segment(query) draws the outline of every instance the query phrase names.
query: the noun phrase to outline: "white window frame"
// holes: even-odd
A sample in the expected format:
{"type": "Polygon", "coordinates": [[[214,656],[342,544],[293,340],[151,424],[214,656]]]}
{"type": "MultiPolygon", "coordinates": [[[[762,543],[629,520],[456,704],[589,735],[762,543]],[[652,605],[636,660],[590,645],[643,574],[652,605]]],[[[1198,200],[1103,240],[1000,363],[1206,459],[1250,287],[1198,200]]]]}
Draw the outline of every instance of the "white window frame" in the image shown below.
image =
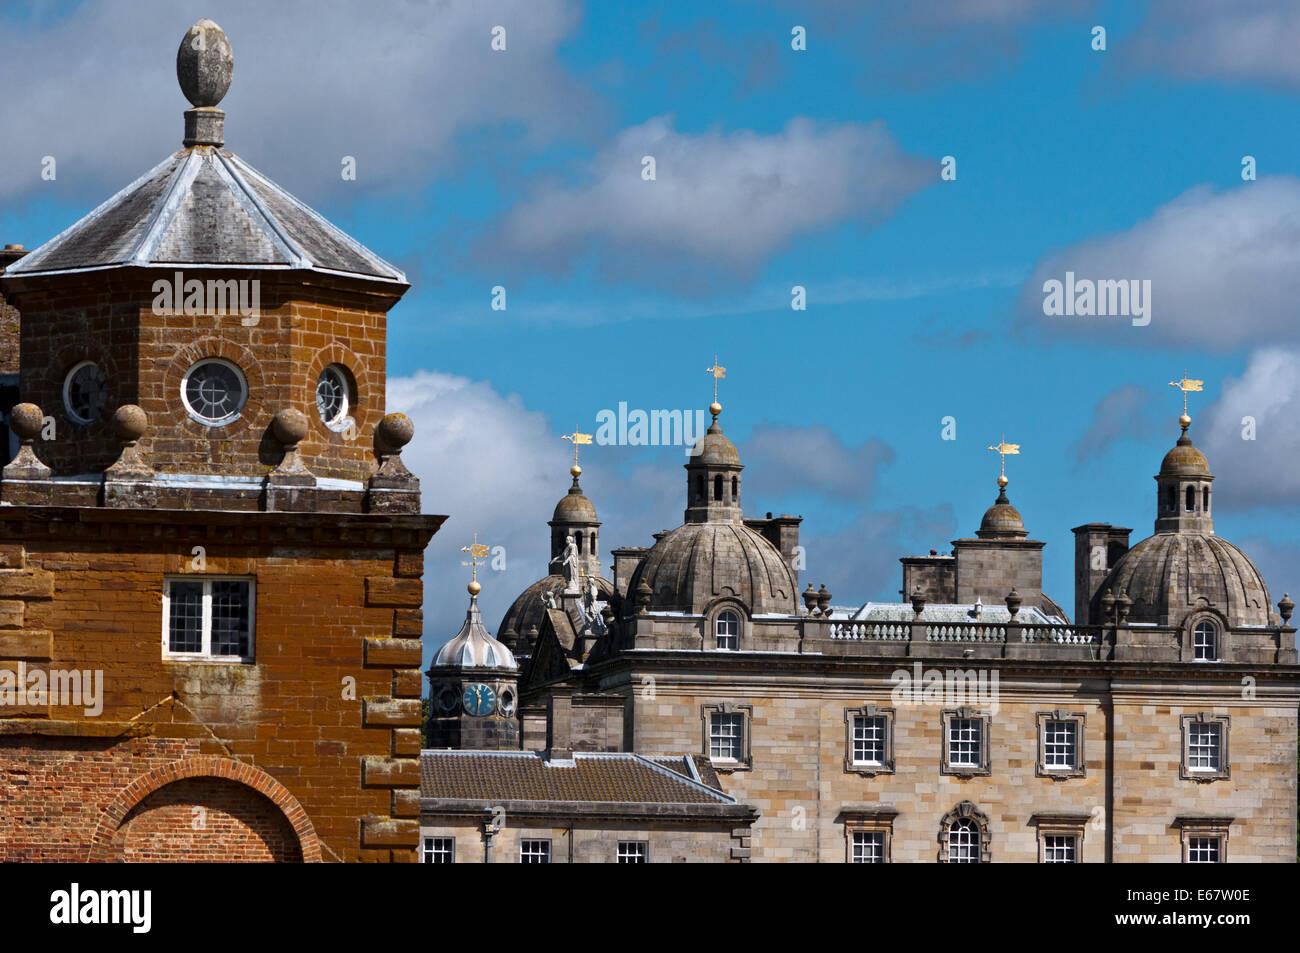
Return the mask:
{"type": "Polygon", "coordinates": [[[1209,619],[1201,619],[1196,622],[1192,630],[1192,653],[1193,661],[1200,662],[1215,662],[1220,661],[1220,649],[1219,628],[1217,624],[1209,619]],[[1202,641],[1201,639],[1203,627],[1208,629],[1208,641],[1202,641]],[[1204,656],[1200,654],[1205,649],[1209,649],[1209,654],[1204,656]]]}
{"type": "Polygon", "coordinates": [[[730,764],[743,762],[745,734],[745,718],[743,713],[737,712],[714,711],[709,714],[709,756],[711,761],[730,764]],[[734,756],[715,754],[715,748],[722,749],[717,741],[728,742],[727,747],[734,752],[734,756]],[[718,731],[724,720],[727,726],[735,729],[734,733],[723,734],[718,731]]]}
{"type": "Polygon", "coordinates": [[[1184,859],[1186,863],[1223,863],[1223,840],[1221,835],[1197,832],[1188,835],[1186,839],[1185,855],[1184,859]],[[1213,859],[1194,859],[1193,854],[1202,850],[1213,851],[1213,859]]]}
{"type": "Polygon", "coordinates": [[[84,368],[93,367],[103,375],[107,386],[107,374],[94,360],[83,360],[73,366],[65,376],[62,391],[64,409],[69,420],[83,426],[91,424],[102,418],[107,401],[107,394],[106,397],[105,406],[101,406],[97,415],[91,418],[84,418],[73,409],[71,402],[71,389],[75,376],[84,368]]]}
{"type": "Polygon", "coordinates": [[[1069,711],[1062,709],[1037,712],[1038,750],[1036,775],[1061,780],[1086,776],[1086,716],[1084,712],[1069,711]],[[1049,763],[1049,744],[1059,746],[1062,742],[1049,740],[1049,733],[1054,724],[1073,724],[1073,740],[1068,749],[1072,759],[1069,764],[1049,763]]]}
{"type": "Polygon", "coordinates": [[[947,847],[949,863],[979,863],[981,858],[982,831],[979,823],[972,818],[960,818],[953,821],[948,830],[947,847]],[[954,834],[962,834],[959,840],[954,840],[954,834]]]}
{"type": "Polygon", "coordinates": [[[1189,772],[1203,772],[1212,773],[1222,770],[1222,726],[1216,722],[1191,722],[1188,726],[1187,753],[1187,768],[1189,772]],[[1196,763],[1203,758],[1213,763],[1205,764],[1196,763]]]}
{"type": "Polygon", "coordinates": [[[715,649],[721,651],[739,651],[742,621],[739,613],[732,609],[723,609],[714,619],[714,635],[715,649]],[[734,625],[734,632],[724,634],[721,630],[724,624],[734,625]],[[724,639],[732,644],[722,645],[724,639]]]}
{"type": "Polygon", "coordinates": [[[256,578],[245,576],[192,575],[169,575],[164,577],[162,608],[162,656],[164,660],[187,661],[205,661],[225,663],[252,662],[256,655],[256,578]],[[214,582],[244,582],[249,586],[248,615],[249,642],[247,652],[243,655],[214,655],[211,651],[212,627],[212,586],[214,582]],[[202,650],[198,652],[173,652],[170,648],[170,632],[171,584],[178,583],[202,583],[202,650]]]}
{"type": "Polygon", "coordinates": [[[616,863],[648,863],[648,841],[644,840],[618,841],[616,852],[616,863]]]}
{"type": "Polygon", "coordinates": [[[853,765],[867,767],[885,767],[888,756],[888,718],[880,714],[869,715],[855,712],[852,716],[851,734],[852,751],[851,755],[853,765]],[[869,747],[878,753],[878,757],[859,757],[860,749],[864,752],[869,747]],[[872,725],[878,725],[878,729],[872,734],[872,725]]]}
{"type": "Polygon", "coordinates": [[[233,362],[224,358],[208,357],[196,361],[186,370],[180,385],[180,396],[182,404],[190,418],[203,425],[214,428],[224,427],[240,419],[248,401],[249,391],[247,380],[241,368],[233,362]],[[195,371],[209,364],[221,364],[233,371],[239,385],[239,390],[236,409],[222,418],[207,418],[200,413],[190,404],[188,394],[188,382],[195,371]]]}
{"type": "Polygon", "coordinates": [[[520,848],[519,859],[520,863],[537,863],[550,864],[552,860],[552,841],[548,838],[526,838],[520,840],[520,848]]]}
{"type": "Polygon", "coordinates": [[[320,413],[319,402],[316,406],[318,418],[324,426],[333,431],[341,431],[346,430],[350,419],[349,412],[353,409],[354,401],[350,373],[343,365],[336,363],[331,363],[323,367],[318,377],[316,387],[312,394],[315,398],[323,377],[333,376],[341,386],[342,400],[339,410],[333,417],[327,420],[320,413]]]}
{"type": "MultiPolygon", "coordinates": [[[[942,741],[941,753],[942,757],[941,774],[956,776],[991,775],[991,740],[990,736],[991,716],[988,712],[982,712],[969,707],[941,711],[942,741]],[[969,723],[976,730],[977,763],[966,761],[953,761],[954,733],[959,722],[969,723]]],[[[963,738],[959,740],[964,746],[970,743],[971,738],[963,738]]],[[[969,728],[961,728],[965,733],[969,728]]]]}
{"type": "Polygon", "coordinates": [[[983,729],[980,719],[953,717],[948,720],[947,726],[949,741],[949,767],[956,769],[980,769],[984,762],[983,729]],[[958,760],[958,748],[970,748],[973,744],[974,760],[958,760]],[[973,740],[968,736],[973,733],[973,740]]]}
{"type": "MultiPolygon", "coordinates": [[[[1215,715],[1211,711],[1184,715],[1180,719],[1182,736],[1181,740],[1180,779],[1208,782],[1230,778],[1230,717],[1225,715],[1215,715]],[[1193,765],[1193,741],[1195,735],[1201,735],[1212,728],[1217,742],[1213,750],[1214,763],[1209,765],[1193,765]]],[[[1204,744],[1195,746],[1198,753],[1207,750],[1204,744]]]]}
{"type": "Polygon", "coordinates": [[[455,839],[451,837],[424,837],[423,841],[421,858],[423,863],[455,863],[455,839]],[[434,857],[445,857],[445,860],[435,860],[434,857]]]}
{"type": "Polygon", "coordinates": [[[879,829],[857,829],[850,831],[850,847],[851,863],[886,863],[887,832],[879,829]]]}
{"type": "Polygon", "coordinates": [[[1079,835],[1071,833],[1054,832],[1042,834],[1042,863],[1079,863],[1079,835]],[[1059,853],[1054,857],[1053,852],[1068,852],[1068,856],[1063,856],[1059,853]]]}

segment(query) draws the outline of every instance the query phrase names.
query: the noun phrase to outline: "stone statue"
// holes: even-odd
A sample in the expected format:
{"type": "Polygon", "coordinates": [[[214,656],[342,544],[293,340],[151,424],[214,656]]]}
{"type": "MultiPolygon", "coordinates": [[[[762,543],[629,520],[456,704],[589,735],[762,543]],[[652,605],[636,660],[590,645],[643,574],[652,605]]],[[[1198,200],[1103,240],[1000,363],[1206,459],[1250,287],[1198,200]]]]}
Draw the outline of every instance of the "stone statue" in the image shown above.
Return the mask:
{"type": "Polygon", "coordinates": [[[578,552],[574,538],[571,534],[566,537],[566,547],[560,559],[560,570],[566,581],[565,592],[575,594],[580,593],[579,580],[580,569],[578,552]]]}

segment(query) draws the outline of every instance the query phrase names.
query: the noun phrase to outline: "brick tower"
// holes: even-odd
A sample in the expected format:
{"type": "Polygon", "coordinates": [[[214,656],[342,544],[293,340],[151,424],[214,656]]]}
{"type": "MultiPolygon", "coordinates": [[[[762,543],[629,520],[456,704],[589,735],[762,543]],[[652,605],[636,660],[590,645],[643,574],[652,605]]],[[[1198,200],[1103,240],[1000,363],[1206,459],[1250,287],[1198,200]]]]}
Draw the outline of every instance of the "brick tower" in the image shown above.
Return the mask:
{"type": "Polygon", "coordinates": [[[202,19],[184,36],[176,59],[186,99],[184,147],[65,231],[24,256],[8,255],[0,290],[19,316],[18,404],[9,415],[20,445],[0,485],[0,860],[413,860],[418,833],[423,550],[445,517],[420,515],[419,485],[400,460],[414,428],[403,414],[384,414],[386,313],[408,289],[404,276],[224,148],[222,100],[234,71],[230,43],[215,22],[202,19]]]}

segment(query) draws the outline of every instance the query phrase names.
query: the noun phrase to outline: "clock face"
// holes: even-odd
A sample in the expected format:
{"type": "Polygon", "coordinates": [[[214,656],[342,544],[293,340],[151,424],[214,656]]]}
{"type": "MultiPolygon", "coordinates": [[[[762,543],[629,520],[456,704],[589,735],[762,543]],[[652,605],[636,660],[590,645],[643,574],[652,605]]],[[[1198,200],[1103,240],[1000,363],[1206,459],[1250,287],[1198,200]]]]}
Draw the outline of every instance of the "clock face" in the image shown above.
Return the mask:
{"type": "Polygon", "coordinates": [[[481,717],[490,715],[496,707],[496,695],[492,688],[485,684],[478,683],[467,685],[462,696],[462,705],[468,714],[481,717]]]}

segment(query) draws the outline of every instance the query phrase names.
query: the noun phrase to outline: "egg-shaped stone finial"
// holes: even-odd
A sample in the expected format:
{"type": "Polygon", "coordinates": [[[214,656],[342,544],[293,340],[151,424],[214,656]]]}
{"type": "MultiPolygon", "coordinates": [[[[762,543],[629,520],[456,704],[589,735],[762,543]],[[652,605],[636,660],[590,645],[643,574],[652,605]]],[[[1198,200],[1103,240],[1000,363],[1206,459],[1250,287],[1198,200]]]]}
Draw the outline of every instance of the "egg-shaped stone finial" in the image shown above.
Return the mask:
{"type": "Polygon", "coordinates": [[[196,22],[184,36],[178,49],[176,65],[179,84],[184,95],[194,107],[216,107],[222,100],[230,86],[233,74],[233,54],[227,35],[212,19],[204,18],[196,22]]]}
{"type": "Polygon", "coordinates": [[[414,432],[414,426],[411,420],[405,414],[397,413],[391,413],[382,418],[377,428],[377,434],[382,447],[394,453],[400,453],[401,449],[412,439],[414,432]]]}
{"type": "Polygon", "coordinates": [[[40,407],[32,403],[24,402],[14,406],[10,412],[10,426],[20,440],[27,441],[33,440],[41,433],[44,417],[43,412],[40,407]]]}
{"type": "Polygon", "coordinates": [[[148,419],[145,411],[136,404],[125,404],[118,407],[114,413],[112,419],[113,428],[120,439],[124,441],[138,441],[148,430],[148,419]]]}
{"type": "Polygon", "coordinates": [[[272,418],[271,427],[273,435],[278,442],[287,447],[296,447],[307,434],[308,428],[308,419],[303,412],[295,408],[285,408],[278,411],[272,418]]]}

